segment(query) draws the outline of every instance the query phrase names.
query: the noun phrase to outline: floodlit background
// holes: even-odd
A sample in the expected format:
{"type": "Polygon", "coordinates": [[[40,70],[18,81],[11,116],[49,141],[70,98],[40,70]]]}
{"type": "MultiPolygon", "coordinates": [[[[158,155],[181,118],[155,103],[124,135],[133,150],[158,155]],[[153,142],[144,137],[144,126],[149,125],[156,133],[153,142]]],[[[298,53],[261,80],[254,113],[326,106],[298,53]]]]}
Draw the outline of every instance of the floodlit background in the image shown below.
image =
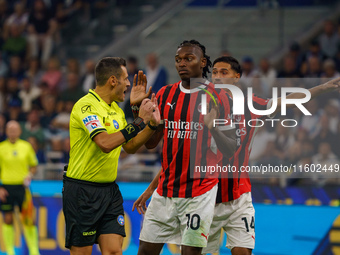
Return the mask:
{"type": "MultiPolygon", "coordinates": [[[[270,99],[272,87],[311,87],[340,76],[340,2],[335,0],[111,0],[0,0],[0,141],[6,140],[5,127],[7,120],[18,120],[23,128],[22,138],[30,142],[35,149],[39,162],[38,172],[32,185],[38,220],[41,254],[68,254],[64,249],[64,223],[61,208],[61,194],[63,166],[69,161],[69,119],[73,104],[95,86],[93,70],[96,62],[104,56],[118,56],[126,58],[131,84],[134,75],[140,68],[146,72],[150,86],[157,92],[162,86],[180,81],[174,66],[174,55],[179,44],[184,40],[196,39],[206,46],[206,51],[212,60],[222,55],[231,55],[239,60],[243,68],[242,87],[252,86],[256,95],[270,99]],[[286,78],[284,82],[278,82],[278,78],[286,78]]],[[[283,175],[271,178],[262,178],[256,175],[252,176],[252,193],[256,211],[256,247],[253,254],[340,254],[340,219],[339,212],[340,186],[340,174],[333,173],[332,178],[289,178],[283,175]]],[[[291,165],[322,164],[329,168],[340,163],[340,93],[334,92],[305,104],[313,116],[305,117],[295,110],[288,113],[299,122],[298,127],[289,129],[276,124],[272,129],[268,124],[260,129],[254,141],[250,160],[251,164],[291,165]]],[[[124,245],[124,254],[136,254],[142,218],[135,212],[131,212],[132,203],[144,190],[159,170],[161,145],[150,152],[144,148],[134,155],[129,155],[122,151],[119,164],[118,180],[125,200],[127,236],[124,245]]],[[[17,254],[28,254],[18,232],[17,239],[17,254]]],[[[121,104],[129,121],[132,117],[129,101],[121,104]]],[[[166,246],[162,254],[176,254],[180,251],[174,246],[166,246]]],[[[221,253],[228,254],[224,238],[221,242],[221,253]]],[[[4,249],[2,237],[0,232],[0,255],[4,249]]]]}

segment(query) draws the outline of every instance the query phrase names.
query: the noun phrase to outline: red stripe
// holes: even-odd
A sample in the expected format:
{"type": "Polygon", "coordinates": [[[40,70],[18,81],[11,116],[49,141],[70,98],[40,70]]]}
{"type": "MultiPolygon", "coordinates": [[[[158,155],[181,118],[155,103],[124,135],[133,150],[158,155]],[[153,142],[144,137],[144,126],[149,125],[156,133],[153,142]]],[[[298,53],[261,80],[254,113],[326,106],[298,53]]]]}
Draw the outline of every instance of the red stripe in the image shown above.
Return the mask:
{"type": "MultiPolygon", "coordinates": [[[[176,169],[176,158],[182,155],[178,155],[179,143],[179,139],[177,135],[180,129],[178,127],[176,134],[176,135],[172,140],[172,162],[170,162],[170,167],[169,165],[170,172],[170,176],[168,186],[168,190],[172,192],[167,193],[170,198],[171,197],[173,196],[173,193],[176,169]]],[[[177,116],[181,116],[182,111],[183,109],[182,107],[184,99],[185,94],[184,93],[180,93],[175,105],[174,121],[178,121],[178,120],[177,116]]],[[[180,184],[180,193],[182,186],[182,178],[183,174],[181,175],[180,184]]]]}
{"type": "Polygon", "coordinates": [[[256,96],[253,94],[252,98],[254,103],[255,102],[258,104],[263,105],[267,105],[268,101],[269,101],[268,99],[264,99],[256,96]]]}

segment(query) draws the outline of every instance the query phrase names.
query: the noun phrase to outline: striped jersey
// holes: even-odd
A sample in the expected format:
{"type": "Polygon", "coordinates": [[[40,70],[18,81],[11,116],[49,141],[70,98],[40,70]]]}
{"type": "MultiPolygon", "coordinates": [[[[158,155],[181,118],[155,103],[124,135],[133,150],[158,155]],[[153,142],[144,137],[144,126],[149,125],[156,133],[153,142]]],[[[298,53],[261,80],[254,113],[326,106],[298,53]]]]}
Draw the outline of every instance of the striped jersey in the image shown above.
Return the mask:
{"type": "MultiPolygon", "coordinates": [[[[208,129],[204,124],[204,117],[201,113],[202,108],[201,103],[202,94],[207,94],[220,97],[222,104],[220,107],[220,116],[227,117],[230,113],[229,99],[223,90],[216,91],[210,86],[203,85],[193,89],[185,89],[180,82],[174,84],[165,86],[157,93],[157,97],[161,116],[164,124],[163,133],[162,164],[162,171],[160,175],[157,191],[161,196],[170,197],[179,197],[184,198],[195,197],[203,194],[213,188],[218,182],[217,175],[202,171],[197,171],[196,166],[204,166],[213,165],[218,162],[218,153],[212,154],[210,146],[211,140],[211,134],[208,129]]],[[[211,100],[212,96],[207,96],[207,103],[209,104],[211,100]]]]}
{"type": "MultiPolygon", "coordinates": [[[[244,193],[251,192],[251,185],[248,173],[240,171],[241,167],[249,165],[249,158],[251,151],[254,138],[258,129],[256,122],[259,119],[266,117],[254,114],[249,109],[245,99],[244,111],[244,115],[234,115],[231,117],[235,126],[237,146],[234,156],[229,159],[223,158],[222,165],[236,166],[237,171],[235,172],[228,171],[227,176],[222,176],[219,181],[216,203],[226,202],[237,199],[244,193]]],[[[270,99],[265,99],[258,97],[252,94],[254,108],[258,110],[266,110],[270,99]]]]}

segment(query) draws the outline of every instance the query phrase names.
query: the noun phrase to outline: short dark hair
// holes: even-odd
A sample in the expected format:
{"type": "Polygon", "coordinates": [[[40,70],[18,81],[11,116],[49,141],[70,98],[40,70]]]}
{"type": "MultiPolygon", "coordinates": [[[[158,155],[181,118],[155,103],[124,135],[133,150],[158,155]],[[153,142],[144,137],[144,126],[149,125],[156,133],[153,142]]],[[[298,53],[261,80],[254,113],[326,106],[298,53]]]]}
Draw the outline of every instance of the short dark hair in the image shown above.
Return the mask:
{"type": "Polygon", "coordinates": [[[214,60],[213,65],[213,67],[216,63],[223,62],[229,64],[230,64],[232,70],[236,71],[235,72],[240,74],[240,78],[242,75],[242,69],[237,59],[233,57],[229,56],[223,56],[214,60]]]}
{"type": "Polygon", "coordinates": [[[203,69],[202,74],[203,78],[207,78],[207,74],[210,73],[209,67],[213,66],[212,65],[210,58],[211,57],[206,54],[206,49],[204,45],[200,44],[197,40],[193,40],[187,41],[189,40],[185,40],[177,47],[180,48],[186,46],[196,46],[200,48],[203,54],[203,57],[207,59],[207,63],[206,65],[203,69]]]}
{"type": "Polygon", "coordinates": [[[113,75],[114,76],[118,79],[122,73],[122,69],[121,66],[126,66],[126,62],[125,59],[118,57],[106,57],[102,59],[96,64],[95,70],[95,74],[96,84],[99,86],[104,86],[109,78],[113,75]]]}

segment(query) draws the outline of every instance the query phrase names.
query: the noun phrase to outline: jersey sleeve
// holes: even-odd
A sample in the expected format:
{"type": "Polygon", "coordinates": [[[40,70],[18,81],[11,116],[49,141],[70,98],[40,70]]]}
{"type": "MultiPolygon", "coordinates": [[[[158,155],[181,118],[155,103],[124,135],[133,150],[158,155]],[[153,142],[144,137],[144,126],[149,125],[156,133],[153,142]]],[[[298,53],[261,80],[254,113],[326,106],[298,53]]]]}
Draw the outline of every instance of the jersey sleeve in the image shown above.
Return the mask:
{"type": "Polygon", "coordinates": [[[165,101],[163,100],[163,96],[164,92],[167,87],[168,86],[166,86],[162,87],[157,93],[156,96],[158,104],[159,112],[160,110],[161,123],[163,122],[164,118],[163,111],[164,113],[164,107],[165,101]]]}
{"type": "Polygon", "coordinates": [[[84,104],[79,103],[76,107],[73,108],[71,116],[71,123],[70,123],[73,128],[80,128],[84,130],[90,137],[93,140],[94,136],[102,132],[106,132],[107,131],[104,124],[103,125],[104,121],[103,117],[97,109],[93,104],[94,103],[82,103],[84,104]]]}
{"type": "Polygon", "coordinates": [[[37,160],[36,154],[34,150],[30,144],[28,144],[28,165],[31,167],[37,166],[38,164],[38,158],[37,160]]]}
{"type": "MultiPolygon", "coordinates": [[[[253,105],[255,109],[260,110],[266,110],[270,108],[272,101],[271,99],[267,99],[261,98],[253,94],[253,105]]],[[[263,118],[267,117],[267,115],[261,116],[263,115],[259,115],[253,114],[255,118],[263,118]]]]}

